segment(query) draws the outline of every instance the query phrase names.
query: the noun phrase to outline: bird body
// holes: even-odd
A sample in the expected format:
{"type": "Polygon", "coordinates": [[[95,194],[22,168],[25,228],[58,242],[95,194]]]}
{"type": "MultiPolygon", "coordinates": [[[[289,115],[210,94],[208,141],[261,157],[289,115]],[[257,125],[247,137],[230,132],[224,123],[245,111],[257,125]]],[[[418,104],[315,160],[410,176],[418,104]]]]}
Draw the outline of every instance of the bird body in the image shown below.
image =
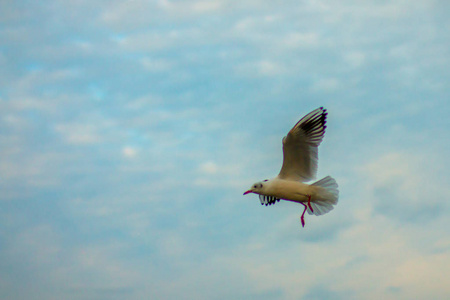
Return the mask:
{"type": "Polygon", "coordinates": [[[335,180],[332,177],[328,176],[312,184],[303,183],[299,181],[282,179],[278,177],[262,182],[262,186],[259,190],[254,192],[260,195],[269,196],[283,200],[300,203],[309,203],[311,207],[307,210],[309,214],[321,215],[333,209],[333,205],[337,204],[338,198],[338,186],[335,180]]]}
{"type": "Polygon", "coordinates": [[[311,195],[314,191],[314,187],[299,181],[287,180],[276,177],[269,180],[263,185],[263,189],[261,190],[261,194],[276,197],[282,199],[300,203],[309,201],[307,195],[311,195]]]}
{"type": "Polygon", "coordinates": [[[304,215],[306,211],[317,216],[324,214],[332,210],[337,203],[339,195],[338,186],[334,178],[328,176],[311,184],[305,183],[315,177],[317,171],[318,147],[322,141],[326,126],[325,127],[327,112],[321,107],[311,112],[301,119],[297,123],[282,140],[283,148],[283,162],[282,167],[278,176],[272,179],[259,182],[254,184],[244,195],[251,193],[259,194],[261,204],[270,205],[275,203],[280,200],[285,200],[300,203],[305,207],[301,217],[302,226],[305,226],[304,215]]]}

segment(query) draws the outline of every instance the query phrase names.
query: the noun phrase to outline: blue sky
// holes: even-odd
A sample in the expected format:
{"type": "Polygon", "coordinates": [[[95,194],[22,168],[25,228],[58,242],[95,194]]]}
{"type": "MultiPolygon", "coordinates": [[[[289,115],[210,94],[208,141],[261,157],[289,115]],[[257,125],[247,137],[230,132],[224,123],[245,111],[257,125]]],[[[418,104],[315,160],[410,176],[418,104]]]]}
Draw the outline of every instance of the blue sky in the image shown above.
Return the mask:
{"type": "Polygon", "coordinates": [[[445,279],[450,277],[449,99],[450,91],[450,26],[448,1],[241,1],[227,0],[205,1],[1,1],[0,11],[0,298],[9,299],[442,299],[449,299],[450,289],[445,279]],[[305,229],[300,224],[301,206],[286,201],[262,208],[257,197],[241,195],[255,181],[276,176],[282,163],[281,139],[300,117],[321,105],[329,109],[328,128],[319,151],[319,178],[332,174],[340,184],[340,200],[334,211],[321,217],[307,216],[305,229]]]}

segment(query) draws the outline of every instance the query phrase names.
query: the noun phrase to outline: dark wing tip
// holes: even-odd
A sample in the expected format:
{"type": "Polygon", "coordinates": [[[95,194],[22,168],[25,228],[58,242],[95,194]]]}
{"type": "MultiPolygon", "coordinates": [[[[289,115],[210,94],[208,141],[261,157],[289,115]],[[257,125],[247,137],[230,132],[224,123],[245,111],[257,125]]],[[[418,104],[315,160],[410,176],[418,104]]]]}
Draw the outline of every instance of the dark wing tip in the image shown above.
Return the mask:
{"type": "Polygon", "coordinates": [[[262,205],[268,206],[274,204],[278,201],[280,201],[280,199],[276,197],[273,196],[259,195],[260,200],[262,205]]]}
{"type": "Polygon", "coordinates": [[[294,126],[293,131],[297,128],[301,129],[304,133],[308,137],[310,142],[316,145],[320,144],[324,135],[326,127],[326,120],[328,115],[327,110],[322,107],[312,111],[306,115],[294,126]]]}

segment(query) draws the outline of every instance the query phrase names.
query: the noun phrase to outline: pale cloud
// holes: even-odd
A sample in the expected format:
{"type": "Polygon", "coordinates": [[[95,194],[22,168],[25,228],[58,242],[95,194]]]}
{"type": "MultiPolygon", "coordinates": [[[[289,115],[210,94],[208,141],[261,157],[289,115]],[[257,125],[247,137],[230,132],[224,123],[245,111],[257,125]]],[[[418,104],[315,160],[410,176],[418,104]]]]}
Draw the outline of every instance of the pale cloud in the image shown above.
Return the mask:
{"type": "Polygon", "coordinates": [[[243,172],[244,165],[239,165],[233,162],[230,163],[222,162],[220,164],[212,161],[207,161],[199,165],[198,170],[199,175],[192,181],[194,185],[205,187],[224,187],[226,186],[230,188],[243,188],[243,182],[240,180],[243,172]]]}
{"type": "Polygon", "coordinates": [[[28,264],[39,264],[43,265],[48,264],[53,265],[57,263],[57,258],[61,251],[61,237],[49,224],[42,224],[24,231],[14,238],[9,246],[10,256],[15,252],[21,256],[28,264]]]}
{"type": "Polygon", "coordinates": [[[353,67],[355,68],[363,66],[366,60],[366,54],[362,52],[360,52],[354,51],[356,52],[352,52],[344,54],[344,60],[348,63],[353,67]]]}
{"type": "Polygon", "coordinates": [[[177,44],[177,40],[180,40],[180,35],[175,31],[165,33],[167,32],[148,32],[132,34],[127,35],[118,41],[118,45],[123,49],[127,51],[161,51],[172,47],[177,44]]]}
{"type": "Polygon", "coordinates": [[[177,22],[194,18],[213,13],[220,13],[225,6],[227,6],[227,1],[213,0],[215,1],[173,1],[165,0],[155,1],[136,0],[124,2],[117,1],[109,3],[108,7],[101,12],[100,17],[101,21],[115,28],[122,29],[155,24],[158,21],[164,20],[164,17],[177,22]]]}
{"type": "Polygon", "coordinates": [[[137,149],[131,146],[126,146],[122,148],[122,153],[125,157],[129,158],[133,158],[136,157],[137,153],[138,153],[137,149]]]}
{"type": "Polygon", "coordinates": [[[223,1],[196,1],[192,3],[192,10],[199,13],[209,13],[220,10],[223,4],[223,1]]]}
{"type": "Polygon", "coordinates": [[[440,200],[450,196],[450,191],[442,181],[440,171],[430,166],[435,166],[437,158],[425,158],[418,155],[414,155],[406,153],[390,153],[381,157],[374,162],[365,166],[362,170],[369,178],[369,188],[374,194],[374,198],[375,210],[379,213],[403,220],[405,219],[414,222],[419,222],[438,217],[449,208],[440,200]]]}
{"type": "Polygon", "coordinates": [[[172,68],[172,64],[170,61],[163,59],[154,59],[147,57],[141,59],[141,62],[145,70],[152,72],[166,72],[171,70],[172,68]]]}
{"type": "Polygon", "coordinates": [[[395,271],[391,284],[394,286],[400,287],[404,293],[405,297],[412,297],[423,298],[432,297],[436,299],[443,299],[450,294],[450,287],[441,279],[450,277],[450,261],[447,253],[431,254],[427,256],[423,256],[421,253],[417,253],[403,260],[402,262],[395,271]]]}
{"type": "Polygon", "coordinates": [[[92,124],[60,124],[55,127],[55,130],[63,136],[63,137],[68,143],[77,145],[78,144],[91,144],[100,142],[102,138],[97,131],[97,127],[92,124]]]}
{"type": "Polygon", "coordinates": [[[294,32],[296,33],[291,33],[284,37],[282,42],[280,43],[283,44],[289,48],[311,48],[319,46],[319,37],[317,33],[311,32],[302,33],[294,32]]]}
{"type": "Polygon", "coordinates": [[[165,8],[163,4],[169,1],[158,1],[160,2],[150,1],[136,0],[134,1],[118,1],[110,2],[108,6],[103,9],[100,14],[99,19],[107,24],[114,25],[133,26],[151,23],[151,17],[158,13],[162,13],[163,12],[161,8],[165,8]],[[142,13],[142,12],[152,13],[149,14],[147,20],[142,13]],[[131,14],[134,18],[130,18],[131,14]]]}
{"type": "Polygon", "coordinates": [[[275,22],[280,19],[277,16],[273,15],[264,15],[260,16],[251,16],[245,17],[236,21],[233,28],[235,33],[237,34],[241,33],[242,34],[246,34],[250,32],[259,32],[259,28],[263,27],[275,22]]]}
{"type": "Polygon", "coordinates": [[[237,76],[254,77],[271,77],[275,76],[280,75],[286,72],[285,67],[281,64],[277,62],[268,60],[263,60],[259,61],[251,62],[236,66],[235,71],[237,76]]]}
{"type": "Polygon", "coordinates": [[[318,79],[312,86],[312,90],[316,92],[331,92],[339,88],[339,81],[335,78],[321,78],[323,79],[318,79]]]}
{"type": "Polygon", "coordinates": [[[218,168],[217,164],[211,161],[207,161],[209,162],[202,163],[199,167],[199,169],[202,173],[209,174],[213,174],[217,173],[218,169],[218,168]]]}
{"type": "Polygon", "coordinates": [[[283,72],[283,68],[280,64],[270,61],[261,61],[256,64],[257,69],[259,74],[269,76],[274,76],[283,72]]]}

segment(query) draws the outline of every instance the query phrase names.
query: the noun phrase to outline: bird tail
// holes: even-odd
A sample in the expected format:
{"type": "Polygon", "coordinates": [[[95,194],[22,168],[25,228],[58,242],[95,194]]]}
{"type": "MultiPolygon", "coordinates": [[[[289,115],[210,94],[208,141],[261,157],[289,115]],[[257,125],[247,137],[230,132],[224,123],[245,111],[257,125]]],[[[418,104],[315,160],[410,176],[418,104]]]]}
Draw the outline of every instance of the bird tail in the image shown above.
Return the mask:
{"type": "Polygon", "coordinates": [[[317,216],[327,213],[332,210],[337,203],[339,196],[338,185],[335,180],[335,179],[330,176],[324,178],[310,185],[313,187],[316,187],[313,196],[313,201],[310,203],[313,209],[312,212],[308,206],[308,214],[312,215],[313,214],[317,216]]]}

